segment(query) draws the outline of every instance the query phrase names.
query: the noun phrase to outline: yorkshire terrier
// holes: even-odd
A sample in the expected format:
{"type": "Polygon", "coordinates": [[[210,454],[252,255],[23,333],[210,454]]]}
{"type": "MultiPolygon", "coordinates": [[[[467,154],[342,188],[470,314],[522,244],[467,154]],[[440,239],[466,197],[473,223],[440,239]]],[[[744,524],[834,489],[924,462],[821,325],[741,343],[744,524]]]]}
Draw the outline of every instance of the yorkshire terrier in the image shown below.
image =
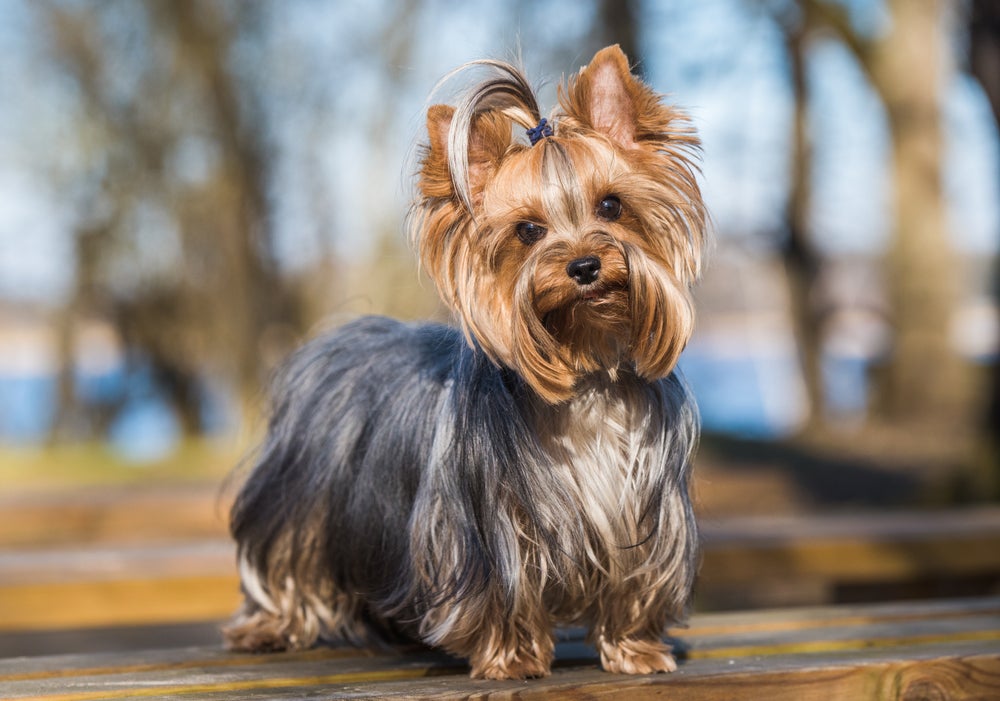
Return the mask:
{"type": "Polygon", "coordinates": [[[687,480],[699,430],[696,405],[673,368],[692,331],[694,312],[689,289],[699,275],[707,218],[695,175],[699,142],[686,116],[630,73],[626,56],[615,46],[603,49],[559,90],[559,108],[544,120],[522,71],[503,61],[477,61],[493,76],[463,94],[457,106],[433,105],[427,112],[428,143],[421,149],[417,189],[409,220],[420,260],[462,328],[365,317],[305,345],[280,373],[268,432],[231,512],[245,603],[224,631],[229,647],[241,650],[302,649],[320,640],[366,645],[403,638],[422,641],[469,660],[473,678],[505,679],[547,676],[554,656],[554,625],[585,624],[605,671],[634,674],[672,671],[677,666],[662,635],[686,615],[697,564],[697,538],[687,480]]]}

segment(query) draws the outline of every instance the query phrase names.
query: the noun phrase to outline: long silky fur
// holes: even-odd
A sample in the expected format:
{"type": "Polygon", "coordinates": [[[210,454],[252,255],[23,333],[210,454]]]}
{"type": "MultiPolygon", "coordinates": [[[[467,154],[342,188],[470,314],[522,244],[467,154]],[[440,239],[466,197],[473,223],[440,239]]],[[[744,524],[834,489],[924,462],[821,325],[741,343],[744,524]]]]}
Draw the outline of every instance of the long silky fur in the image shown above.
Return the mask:
{"type": "Polygon", "coordinates": [[[270,425],[231,513],[245,602],[224,632],[230,648],[255,650],[304,648],[321,639],[367,645],[404,638],[421,640],[470,659],[473,676],[500,678],[547,675],[553,658],[555,624],[585,624],[607,670],[634,673],[672,670],[674,662],[660,639],[667,625],[684,618],[696,572],[697,536],[688,489],[690,464],[698,439],[698,410],[673,368],[694,324],[689,288],[699,273],[705,217],[691,159],[698,143],[683,116],[629,76],[618,91],[638,109],[633,130],[620,128],[600,108],[588,113],[587,100],[606,91],[609,71],[627,75],[627,61],[617,48],[601,51],[564,94],[555,135],[530,148],[511,131],[538,123],[538,105],[521,71],[504,63],[480,62],[498,75],[470,91],[456,109],[439,105],[428,110],[429,137],[409,226],[422,263],[460,323],[460,329],[367,316],[312,341],[294,355],[274,384],[270,425]],[[508,210],[520,190],[540,193],[553,230],[545,241],[528,250],[511,235],[512,224],[533,214],[508,210]],[[605,296],[581,306],[565,262],[580,255],[601,255],[605,296]],[[631,214],[628,223],[593,223],[593,197],[606,195],[607,182],[631,214]],[[517,160],[512,171],[494,181],[498,167],[517,160]]]}
{"type": "MultiPolygon", "coordinates": [[[[283,620],[298,637],[271,640],[274,648],[310,646],[317,638],[366,642],[400,633],[445,645],[454,629],[470,626],[487,612],[466,608],[486,604],[498,616],[511,617],[529,586],[563,612],[554,621],[573,622],[595,617],[603,594],[638,581],[658,592],[650,613],[660,627],[683,616],[696,565],[696,538],[688,495],[689,460],[698,437],[695,405],[675,374],[655,384],[626,378],[587,389],[587,402],[553,407],[537,401],[516,375],[497,367],[448,326],[408,324],[369,316],[309,343],[294,356],[277,383],[267,438],[232,512],[232,529],[245,570],[246,618],[265,611],[283,620]],[[636,503],[593,507],[604,486],[590,482],[609,466],[590,464],[612,456],[624,466],[613,482],[635,494],[636,503]],[[615,427],[602,439],[621,442],[616,446],[577,440],[573,426],[582,421],[609,421],[609,407],[628,414],[625,425],[615,427]],[[364,605],[351,607],[349,620],[316,607],[330,605],[330,590],[349,593],[364,605]],[[608,524],[616,519],[628,524],[623,530],[608,524]],[[619,566],[622,557],[633,563],[629,570],[619,566]],[[302,622],[314,619],[321,624],[310,628],[302,622]]],[[[229,638],[239,641],[239,618],[229,638]]]]}

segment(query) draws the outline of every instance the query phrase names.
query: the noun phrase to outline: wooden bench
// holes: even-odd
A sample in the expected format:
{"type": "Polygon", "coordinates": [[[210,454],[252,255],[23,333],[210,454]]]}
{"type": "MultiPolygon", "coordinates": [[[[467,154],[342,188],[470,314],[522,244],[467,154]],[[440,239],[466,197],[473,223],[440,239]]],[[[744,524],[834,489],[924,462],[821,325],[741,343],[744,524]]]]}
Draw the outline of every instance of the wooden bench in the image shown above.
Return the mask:
{"type": "Polygon", "coordinates": [[[529,698],[590,699],[756,699],[799,701],[839,699],[1000,699],[1000,597],[962,600],[696,615],[687,629],[673,632],[681,664],[675,674],[632,677],[605,674],[597,666],[594,650],[582,642],[579,631],[565,632],[558,645],[553,675],[541,680],[497,682],[471,681],[462,662],[422,648],[402,648],[383,653],[341,648],[322,648],[301,653],[266,655],[229,654],[217,647],[12,659],[0,661],[0,698],[43,701],[87,701],[93,699],[285,699],[412,698],[439,699],[529,698]]]}
{"type": "MultiPolygon", "coordinates": [[[[703,519],[704,554],[698,586],[698,608],[708,610],[848,602],[853,588],[894,584],[889,596],[871,596],[868,600],[887,600],[944,594],[953,596],[1000,594],[1000,507],[938,512],[797,517],[703,519]],[[939,588],[918,586],[929,582],[939,588]]],[[[123,542],[121,537],[108,542],[99,537],[85,544],[57,544],[0,548],[0,656],[18,648],[11,636],[25,632],[167,624],[183,625],[223,619],[236,608],[239,598],[232,543],[200,517],[176,524],[177,540],[123,542]]],[[[102,533],[103,525],[136,517],[116,514],[123,506],[113,501],[107,505],[112,515],[86,514],[83,506],[77,506],[79,522],[92,524],[92,533],[102,533]]],[[[156,512],[166,518],[169,507],[156,512]]]]}
{"type": "MultiPolygon", "coordinates": [[[[1000,597],[990,596],[927,602],[695,615],[689,629],[674,631],[682,665],[676,674],[637,678],[610,676],[598,670],[593,650],[572,630],[561,637],[553,677],[527,682],[472,682],[462,662],[419,648],[378,654],[350,649],[319,649],[299,654],[260,656],[227,654],[220,648],[217,627],[239,600],[231,542],[225,537],[224,508],[212,491],[183,489],[157,493],[73,495],[8,502],[0,529],[0,656],[40,655],[0,660],[0,698],[59,700],[133,698],[545,698],[676,698],[681,699],[1000,698],[1000,597]],[[51,656],[52,649],[88,653],[51,656]]],[[[886,513],[702,519],[704,558],[699,585],[699,608],[837,600],[858,587],[917,582],[974,582],[979,589],[1000,595],[1000,509],[988,507],[928,513],[886,513]]]]}
{"type": "Polygon", "coordinates": [[[1000,594],[1000,507],[980,507],[930,511],[867,511],[852,513],[740,517],[701,520],[704,554],[698,590],[702,605],[708,609],[796,605],[818,603],[853,603],[857,601],[1000,594]]]}

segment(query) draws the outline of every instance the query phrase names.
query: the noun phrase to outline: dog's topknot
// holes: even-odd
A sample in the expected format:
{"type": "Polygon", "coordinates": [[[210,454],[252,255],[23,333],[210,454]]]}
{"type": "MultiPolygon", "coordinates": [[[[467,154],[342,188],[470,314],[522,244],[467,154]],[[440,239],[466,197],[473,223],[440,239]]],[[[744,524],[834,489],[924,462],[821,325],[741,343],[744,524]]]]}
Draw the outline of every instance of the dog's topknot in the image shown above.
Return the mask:
{"type": "Polygon", "coordinates": [[[535,92],[521,68],[506,61],[484,59],[469,62],[449,73],[439,83],[435,93],[446,83],[460,76],[482,68],[487,69],[490,75],[466,91],[455,106],[448,124],[448,133],[445,141],[452,187],[462,202],[471,212],[473,208],[473,196],[471,191],[469,154],[470,148],[474,148],[473,135],[474,126],[483,113],[492,112],[504,115],[512,124],[521,126],[526,131],[537,125],[542,118],[535,92]]]}

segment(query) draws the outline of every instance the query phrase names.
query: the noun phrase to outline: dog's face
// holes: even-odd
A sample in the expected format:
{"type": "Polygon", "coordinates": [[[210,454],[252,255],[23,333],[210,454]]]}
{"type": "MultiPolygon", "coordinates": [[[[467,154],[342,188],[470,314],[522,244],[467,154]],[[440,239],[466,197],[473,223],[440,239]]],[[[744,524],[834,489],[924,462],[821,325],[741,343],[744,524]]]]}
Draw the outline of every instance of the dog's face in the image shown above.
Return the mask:
{"type": "Polygon", "coordinates": [[[415,233],[424,266],[460,320],[467,335],[496,361],[517,371],[544,400],[556,403],[572,396],[576,382],[586,374],[632,365],[640,376],[652,380],[668,375],[691,334],[694,313],[688,289],[699,274],[705,215],[691,160],[699,144],[682,113],[661,103],[660,97],[630,74],[625,56],[616,46],[600,51],[560,94],[561,114],[556,117],[555,134],[530,146],[518,135],[538,121],[528,110],[500,105],[472,110],[463,126],[451,107],[436,105],[427,113],[430,142],[423,159],[415,233]]]}

